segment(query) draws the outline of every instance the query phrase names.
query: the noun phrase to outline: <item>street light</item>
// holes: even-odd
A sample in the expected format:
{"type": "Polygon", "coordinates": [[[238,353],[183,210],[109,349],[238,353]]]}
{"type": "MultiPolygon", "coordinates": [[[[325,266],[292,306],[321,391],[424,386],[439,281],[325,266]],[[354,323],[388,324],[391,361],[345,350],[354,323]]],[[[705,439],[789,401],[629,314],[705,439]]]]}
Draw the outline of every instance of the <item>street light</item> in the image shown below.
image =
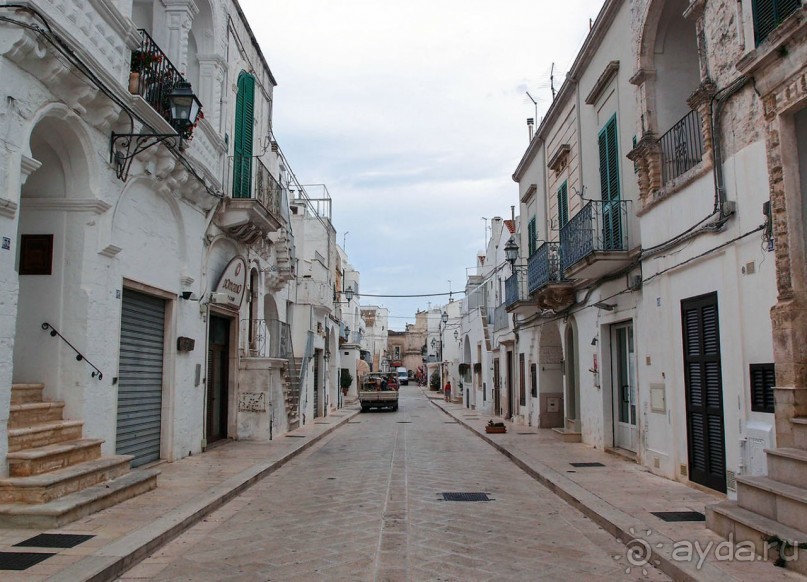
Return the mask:
{"type": "Polygon", "coordinates": [[[458,340],[459,338],[459,334],[458,330],[455,330],[453,335],[454,335],[455,340],[458,340]]]}
{"type": "Polygon", "coordinates": [[[505,255],[507,261],[512,267],[515,263],[518,258],[519,251],[519,247],[513,236],[511,236],[505,245],[504,249],[505,255]]]}

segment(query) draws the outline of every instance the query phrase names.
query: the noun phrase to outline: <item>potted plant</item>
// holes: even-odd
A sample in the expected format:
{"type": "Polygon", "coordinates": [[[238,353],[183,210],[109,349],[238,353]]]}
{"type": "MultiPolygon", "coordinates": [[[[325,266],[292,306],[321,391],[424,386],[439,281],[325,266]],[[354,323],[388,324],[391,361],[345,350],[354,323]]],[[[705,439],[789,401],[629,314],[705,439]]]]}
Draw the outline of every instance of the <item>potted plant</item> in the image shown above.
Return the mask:
{"type": "Polygon", "coordinates": [[[494,422],[491,419],[485,427],[486,433],[496,433],[500,434],[508,432],[505,425],[503,422],[494,422]]]}
{"type": "Polygon", "coordinates": [[[129,91],[134,94],[140,93],[140,76],[143,71],[150,68],[154,65],[159,64],[162,60],[162,55],[155,53],[142,50],[136,50],[132,52],[130,64],[129,91]]]}
{"type": "Polygon", "coordinates": [[[345,397],[348,393],[349,389],[353,382],[353,378],[350,372],[347,368],[343,368],[340,373],[340,386],[343,394],[345,397]]]}

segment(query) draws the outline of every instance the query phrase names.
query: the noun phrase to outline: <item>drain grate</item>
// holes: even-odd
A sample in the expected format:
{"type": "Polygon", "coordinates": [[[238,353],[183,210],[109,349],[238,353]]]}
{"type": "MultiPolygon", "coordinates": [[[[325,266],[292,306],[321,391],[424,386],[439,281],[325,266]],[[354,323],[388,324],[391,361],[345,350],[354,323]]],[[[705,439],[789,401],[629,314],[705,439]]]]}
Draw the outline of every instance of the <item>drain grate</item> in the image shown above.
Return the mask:
{"type": "Polygon", "coordinates": [[[457,422],[455,421],[445,421],[442,423],[447,424],[457,424],[457,422]]]}
{"type": "Polygon", "coordinates": [[[347,425],[348,424],[359,424],[362,422],[358,421],[348,421],[347,425]]]}
{"type": "Polygon", "coordinates": [[[601,463],[597,462],[578,462],[576,463],[570,463],[572,466],[580,468],[583,467],[604,467],[605,465],[601,463]]]}
{"type": "Polygon", "coordinates": [[[25,570],[39,563],[56,554],[52,553],[8,552],[0,552],[0,570],[11,570],[20,571],[25,570]]]}
{"type": "Polygon", "coordinates": [[[327,425],[332,423],[329,422],[315,422],[314,424],[323,425],[327,425]]]}
{"type": "Polygon", "coordinates": [[[651,512],[652,514],[666,522],[701,522],[705,521],[705,516],[703,513],[695,511],[672,511],[670,512],[651,512]]]}
{"type": "Polygon", "coordinates": [[[519,435],[537,435],[540,433],[524,432],[520,432],[515,434],[519,435]]]}
{"type": "Polygon", "coordinates": [[[406,424],[411,423],[411,421],[397,421],[398,424],[406,424]]]}
{"type": "Polygon", "coordinates": [[[443,492],[442,494],[444,502],[445,501],[476,502],[477,501],[492,501],[485,492],[443,492]]]}
{"type": "Polygon", "coordinates": [[[77,534],[52,534],[44,533],[15,544],[14,547],[31,547],[54,548],[72,548],[96,536],[93,535],[77,534]]]}
{"type": "Polygon", "coordinates": [[[306,438],[306,436],[304,435],[283,435],[287,438],[306,438]]]}

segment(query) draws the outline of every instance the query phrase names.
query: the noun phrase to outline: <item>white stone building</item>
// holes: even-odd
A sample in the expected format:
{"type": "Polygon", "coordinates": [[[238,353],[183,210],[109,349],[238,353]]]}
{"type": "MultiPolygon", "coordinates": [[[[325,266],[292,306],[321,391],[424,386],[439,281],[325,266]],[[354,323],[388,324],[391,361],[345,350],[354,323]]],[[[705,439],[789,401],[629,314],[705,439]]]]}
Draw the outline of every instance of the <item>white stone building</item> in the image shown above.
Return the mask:
{"type": "MultiPolygon", "coordinates": [[[[294,310],[295,245],[308,236],[304,227],[296,240],[289,208],[289,185],[298,191],[293,208],[304,198],[271,131],[274,78],[236,1],[215,0],[64,2],[38,0],[0,9],[0,69],[7,95],[0,107],[0,129],[3,133],[0,209],[3,243],[0,268],[0,475],[45,471],[46,464],[21,470],[17,451],[56,447],[61,465],[84,464],[87,484],[118,477],[93,503],[99,508],[102,496],[130,487],[133,494],[154,486],[155,471],[143,470],[127,475],[130,454],[134,467],[202,452],[214,442],[231,438],[271,438],[301,422],[294,357],[307,342],[291,343],[290,323],[326,323],[328,311],[306,322],[302,309],[294,310]],[[169,115],[169,97],[188,80],[203,113],[193,125],[181,126],[169,115]]],[[[304,401],[303,414],[315,415],[316,391],[304,401]]],[[[336,332],[316,346],[336,345],[336,332]]],[[[320,243],[318,238],[301,246],[306,250],[320,243]]],[[[302,263],[307,275],[314,265],[302,263]]]]}

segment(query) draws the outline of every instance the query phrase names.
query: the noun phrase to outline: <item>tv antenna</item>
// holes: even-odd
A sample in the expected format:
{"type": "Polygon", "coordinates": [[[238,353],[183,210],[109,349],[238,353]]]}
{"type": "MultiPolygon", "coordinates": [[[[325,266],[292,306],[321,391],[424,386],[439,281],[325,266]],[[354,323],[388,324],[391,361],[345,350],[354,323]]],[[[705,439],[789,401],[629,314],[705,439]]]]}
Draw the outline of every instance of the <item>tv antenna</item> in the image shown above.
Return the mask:
{"type": "Polygon", "coordinates": [[[525,92],[528,97],[532,102],[534,104],[535,112],[535,116],[536,124],[538,120],[538,116],[537,114],[538,110],[537,105],[537,100],[528,92],[530,91],[525,91],[525,92]]]}
{"type": "Polygon", "coordinates": [[[555,94],[556,96],[554,85],[554,69],[555,63],[553,62],[551,66],[550,75],[550,86],[552,95],[552,99],[554,102],[555,98],[555,94]]]}

